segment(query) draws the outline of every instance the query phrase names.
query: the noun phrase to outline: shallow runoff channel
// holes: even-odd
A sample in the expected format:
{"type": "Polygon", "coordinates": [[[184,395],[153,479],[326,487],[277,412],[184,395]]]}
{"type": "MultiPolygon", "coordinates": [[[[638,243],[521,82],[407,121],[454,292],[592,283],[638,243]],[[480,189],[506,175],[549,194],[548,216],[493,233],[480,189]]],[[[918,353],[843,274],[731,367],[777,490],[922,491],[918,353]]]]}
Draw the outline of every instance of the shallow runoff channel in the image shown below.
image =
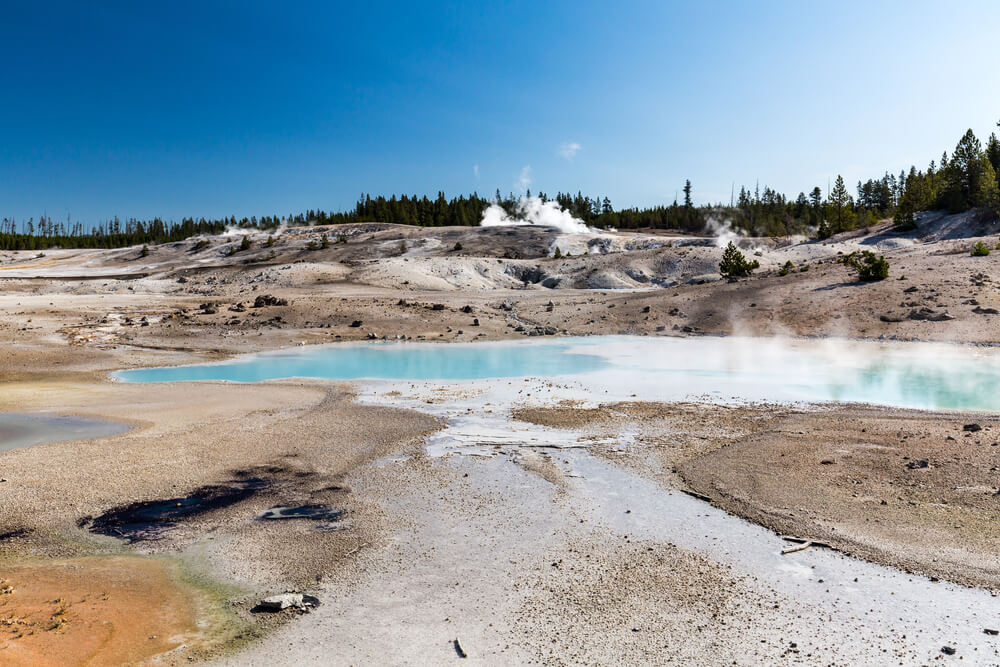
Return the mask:
{"type": "MultiPolygon", "coordinates": [[[[923,662],[942,657],[942,646],[959,647],[960,655],[975,662],[998,663],[998,639],[982,631],[1000,626],[1000,602],[988,592],[930,580],[817,548],[782,556],[786,544],[777,535],[681,493],[673,492],[589,454],[576,432],[511,421],[510,410],[515,404],[544,405],[571,398],[586,406],[621,400],[675,401],[861,402],[905,408],[997,411],[1000,407],[1000,353],[991,348],[928,343],[888,343],[800,339],[594,337],[469,344],[344,344],[251,355],[216,364],[116,372],[121,381],[144,382],[200,380],[255,381],[293,377],[356,380],[362,402],[412,408],[444,417],[448,426],[427,440],[431,456],[516,454],[521,449],[560,449],[555,461],[572,479],[576,509],[621,535],[669,542],[727,564],[801,604],[800,615],[820,619],[822,632],[837,637],[838,659],[883,664],[923,662]]],[[[616,446],[628,447],[626,433],[616,446]]]]}

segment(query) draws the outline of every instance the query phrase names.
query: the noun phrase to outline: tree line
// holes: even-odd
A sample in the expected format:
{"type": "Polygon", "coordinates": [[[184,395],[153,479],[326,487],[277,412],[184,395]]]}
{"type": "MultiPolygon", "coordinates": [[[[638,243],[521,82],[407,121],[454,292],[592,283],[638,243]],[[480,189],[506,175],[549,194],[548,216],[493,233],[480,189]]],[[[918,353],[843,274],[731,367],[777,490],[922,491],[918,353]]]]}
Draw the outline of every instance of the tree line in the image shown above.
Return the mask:
{"type": "MultiPolygon", "coordinates": [[[[1000,216],[1000,190],[996,176],[1000,170],[1000,141],[993,132],[984,146],[971,129],[962,136],[951,155],[945,152],[938,163],[932,160],[926,170],[911,170],[858,182],[853,196],[839,174],[825,197],[819,185],[793,199],[769,187],[748,189],[744,186],[730,204],[693,205],[691,180],[685,181],[683,199],[667,205],[615,209],[608,197],[557,192],[553,198],[541,191],[536,195],[544,201],[553,201],[592,227],[624,229],[667,229],[699,234],[722,220],[749,236],[775,236],[802,234],[823,238],[892,216],[898,230],[912,229],[916,212],[940,208],[955,213],[978,208],[991,216],[1000,216]]],[[[51,248],[111,248],[178,241],[201,234],[218,234],[230,228],[273,230],[277,227],[379,222],[424,226],[470,226],[478,224],[486,208],[495,203],[516,216],[520,198],[512,193],[503,196],[499,189],[489,198],[474,193],[450,198],[440,191],[435,198],[415,195],[374,196],[363,193],[351,210],[333,212],[311,209],[298,213],[237,218],[164,220],[114,219],[87,229],[80,222],[58,222],[46,216],[19,222],[11,218],[0,219],[0,250],[41,250],[51,248]]]]}

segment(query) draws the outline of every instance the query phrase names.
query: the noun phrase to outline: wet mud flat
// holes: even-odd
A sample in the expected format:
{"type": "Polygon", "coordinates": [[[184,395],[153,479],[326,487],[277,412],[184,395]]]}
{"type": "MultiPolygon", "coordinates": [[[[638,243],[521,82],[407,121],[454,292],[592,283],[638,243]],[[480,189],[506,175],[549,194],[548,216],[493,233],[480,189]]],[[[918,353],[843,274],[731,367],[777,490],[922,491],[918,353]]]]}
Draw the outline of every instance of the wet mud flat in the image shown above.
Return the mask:
{"type": "MultiPolygon", "coordinates": [[[[305,471],[293,472],[279,466],[270,466],[255,469],[236,471],[230,480],[197,488],[183,496],[137,502],[111,509],[95,517],[85,517],[79,520],[78,525],[94,533],[116,538],[132,543],[160,540],[179,526],[236,506],[247,501],[262,498],[284,503],[274,504],[250,520],[260,522],[297,521],[312,521],[318,530],[335,530],[346,520],[346,510],[314,502],[295,504],[288,501],[301,495],[297,482],[311,479],[313,475],[305,471]]],[[[335,485],[318,490],[326,495],[344,491],[335,485]]]]}

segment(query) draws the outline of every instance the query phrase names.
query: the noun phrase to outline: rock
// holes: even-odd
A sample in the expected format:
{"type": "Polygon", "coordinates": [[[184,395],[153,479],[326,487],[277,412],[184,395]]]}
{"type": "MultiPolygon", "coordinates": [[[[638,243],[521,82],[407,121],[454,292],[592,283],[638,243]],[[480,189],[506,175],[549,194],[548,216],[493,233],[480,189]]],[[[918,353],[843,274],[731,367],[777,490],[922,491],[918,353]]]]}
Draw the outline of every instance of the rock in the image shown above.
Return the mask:
{"type": "Polygon", "coordinates": [[[907,317],[912,320],[937,321],[944,321],[956,319],[945,311],[936,311],[927,307],[921,307],[923,308],[911,310],[907,317]]]}
{"type": "Polygon", "coordinates": [[[255,299],[253,306],[253,308],[258,308],[270,306],[281,306],[288,305],[288,301],[285,299],[279,298],[268,294],[258,295],[255,299]]]}
{"type": "Polygon", "coordinates": [[[558,333],[557,327],[551,326],[545,326],[543,330],[544,335],[554,335],[558,333]]]}
{"type": "Polygon", "coordinates": [[[956,653],[956,649],[952,647],[948,646],[943,646],[941,649],[941,653],[945,654],[946,655],[953,655],[956,653]]]}
{"type": "Polygon", "coordinates": [[[924,469],[929,467],[929,461],[926,459],[921,459],[923,460],[911,461],[906,464],[906,468],[911,469],[924,469]]]}
{"type": "Polygon", "coordinates": [[[975,423],[970,423],[972,424],[967,424],[963,426],[963,431],[968,432],[978,432],[983,428],[979,424],[975,423]]]}
{"type": "Polygon", "coordinates": [[[480,323],[478,318],[474,318],[473,321],[472,326],[478,327],[479,325],[480,327],[480,323]]]}
{"type": "Polygon", "coordinates": [[[355,320],[354,322],[353,320],[349,326],[352,328],[357,328],[362,326],[363,322],[359,320],[355,320]]]}
{"type": "Polygon", "coordinates": [[[473,308],[469,305],[467,305],[461,308],[461,312],[466,313],[464,314],[469,314],[473,312],[473,308]]]}
{"type": "Polygon", "coordinates": [[[820,461],[821,466],[822,465],[832,465],[836,462],[830,459],[825,459],[820,461]]]}
{"type": "Polygon", "coordinates": [[[313,596],[297,593],[286,593],[278,595],[271,596],[260,601],[253,611],[277,612],[292,608],[304,611],[315,607],[319,605],[319,600],[313,596]]]}
{"type": "Polygon", "coordinates": [[[995,636],[1000,635],[1000,630],[992,629],[988,628],[984,628],[983,630],[984,634],[995,636]]]}
{"type": "Polygon", "coordinates": [[[1000,314],[1000,311],[994,308],[989,307],[985,308],[978,306],[972,310],[973,313],[980,314],[989,315],[1000,314]]]}
{"type": "Polygon", "coordinates": [[[178,278],[177,283],[184,284],[188,282],[188,280],[186,277],[182,276],[178,278]]]}
{"type": "Polygon", "coordinates": [[[373,332],[369,332],[366,337],[370,340],[374,340],[378,338],[377,334],[373,332]]]}
{"type": "Polygon", "coordinates": [[[430,309],[434,311],[443,311],[445,308],[444,304],[432,304],[430,309]]]}
{"type": "Polygon", "coordinates": [[[649,313],[651,309],[651,307],[647,305],[647,306],[644,307],[641,312],[644,313],[649,313]]]}
{"type": "Polygon", "coordinates": [[[878,318],[883,322],[892,323],[896,323],[904,321],[904,317],[900,315],[887,314],[883,314],[878,318]]]}
{"type": "Polygon", "coordinates": [[[916,286],[912,286],[908,288],[904,290],[903,289],[904,293],[914,293],[918,291],[918,289],[916,286]]]}

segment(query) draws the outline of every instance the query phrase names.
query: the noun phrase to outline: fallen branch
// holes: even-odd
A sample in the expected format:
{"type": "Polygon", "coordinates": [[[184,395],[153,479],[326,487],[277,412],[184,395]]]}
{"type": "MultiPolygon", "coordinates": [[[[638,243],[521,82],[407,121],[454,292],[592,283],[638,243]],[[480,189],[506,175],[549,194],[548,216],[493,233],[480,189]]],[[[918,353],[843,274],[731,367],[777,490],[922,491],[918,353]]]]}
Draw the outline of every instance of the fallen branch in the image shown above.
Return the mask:
{"type": "Polygon", "coordinates": [[[707,502],[711,502],[711,498],[707,496],[700,494],[696,492],[684,489],[681,489],[682,492],[690,496],[702,501],[707,502]]]}
{"type": "Polygon", "coordinates": [[[835,548],[828,544],[823,542],[787,535],[782,535],[780,539],[790,542],[796,543],[797,546],[782,550],[780,554],[785,555],[802,551],[811,547],[825,548],[835,550],[835,548]]]}
{"type": "Polygon", "coordinates": [[[790,547],[781,551],[781,555],[785,555],[805,550],[813,546],[813,543],[809,541],[806,541],[793,547],[790,547]]]}

